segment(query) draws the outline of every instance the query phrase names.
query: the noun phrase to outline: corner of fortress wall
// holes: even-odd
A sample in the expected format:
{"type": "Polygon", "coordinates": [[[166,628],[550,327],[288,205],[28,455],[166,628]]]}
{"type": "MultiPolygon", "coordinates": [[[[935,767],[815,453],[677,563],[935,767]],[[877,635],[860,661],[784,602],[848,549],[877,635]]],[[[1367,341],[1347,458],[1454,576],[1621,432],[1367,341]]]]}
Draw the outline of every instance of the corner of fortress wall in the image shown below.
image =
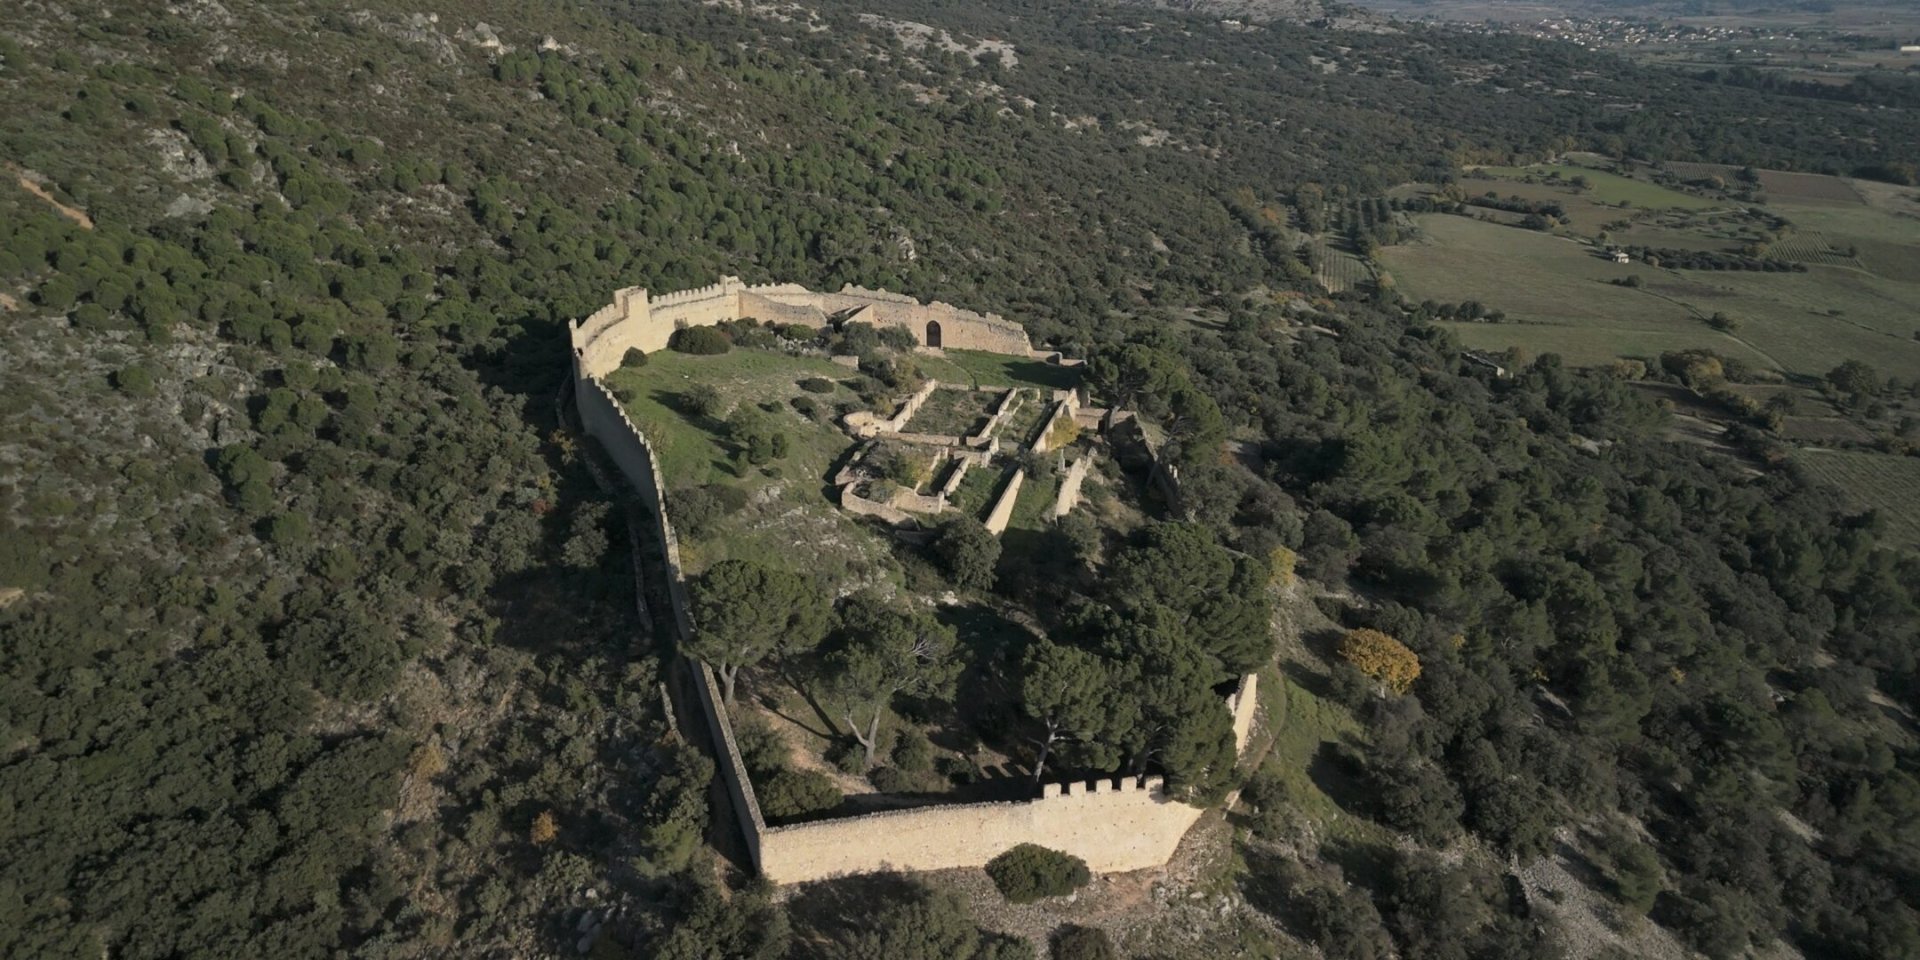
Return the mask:
{"type": "MultiPolygon", "coordinates": [[[[981,865],[1018,843],[1035,843],[1082,857],[1097,872],[1143,869],[1164,864],[1203,811],[1167,796],[1159,778],[1047,785],[1039,798],[1019,801],[919,807],[781,826],[766,824],[737,746],[727,708],[711,669],[694,661],[695,689],[719,759],[719,768],[749,852],[761,873],[778,884],[890,869],[922,870],[981,865]]],[[[737,307],[742,286],[730,277],[721,284],[651,300],[639,287],[620,291],[610,305],[581,322],[569,324],[576,404],[583,427],[600,442],[650,510],[663,551],[674,627],[682,639],[692,630],[677,537],[665,511],[666,485],[647,440],[599,378],[617,368],[628,346],[662,349],[677,317],[722,309],[730,296],[737,307]]],[[[1243,750],[1251,730],[1256,703],[1256,678],[1248,675],[1228,700],[1237,747],[1243,750]]],[[[775,294],[794,295],[790,285],[773,285],[775,294]]],[[[1013,496],[1004,496],[1010,515],[1013,496]]]]}

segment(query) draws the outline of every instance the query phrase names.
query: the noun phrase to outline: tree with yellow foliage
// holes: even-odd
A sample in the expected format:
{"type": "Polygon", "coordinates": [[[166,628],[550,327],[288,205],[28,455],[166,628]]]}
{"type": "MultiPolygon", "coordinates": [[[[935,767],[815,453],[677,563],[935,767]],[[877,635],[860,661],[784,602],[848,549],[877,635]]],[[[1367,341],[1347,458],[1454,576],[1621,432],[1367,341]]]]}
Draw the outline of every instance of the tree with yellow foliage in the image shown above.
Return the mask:
{"type": "Polygon", "coordinates": [[[1417,654],[1396,639],[1378,630],[1362,628],[1349,631],[1342,639],[1338,647],[1339,654],[1366,675],[1384,684],[1396,694],[1404,694],[1420,675],[1421,667],[1417,654]]]}
{"type": "Polygon", "coordinates": [[[536,845],[545,845],[556,838],[558,831],[557,820],[551,809],[540,813],[533,822],[530,831],[530,841],[536,845]]]}

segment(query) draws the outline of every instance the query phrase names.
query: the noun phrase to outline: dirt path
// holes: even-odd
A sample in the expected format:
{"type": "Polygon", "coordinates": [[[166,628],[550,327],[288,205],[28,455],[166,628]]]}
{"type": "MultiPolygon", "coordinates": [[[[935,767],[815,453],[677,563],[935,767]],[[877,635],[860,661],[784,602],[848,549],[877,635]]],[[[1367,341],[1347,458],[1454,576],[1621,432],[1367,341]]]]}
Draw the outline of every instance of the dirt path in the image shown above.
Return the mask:
{"type": "Polygon", "coordinates": [[[94,222],[85,212],[61,203],[49,191],[26,172],[15,169],[16,181],[21,188],[52,206],[56,211],[84,229],[90,230],[94,229],[94,222]]]}

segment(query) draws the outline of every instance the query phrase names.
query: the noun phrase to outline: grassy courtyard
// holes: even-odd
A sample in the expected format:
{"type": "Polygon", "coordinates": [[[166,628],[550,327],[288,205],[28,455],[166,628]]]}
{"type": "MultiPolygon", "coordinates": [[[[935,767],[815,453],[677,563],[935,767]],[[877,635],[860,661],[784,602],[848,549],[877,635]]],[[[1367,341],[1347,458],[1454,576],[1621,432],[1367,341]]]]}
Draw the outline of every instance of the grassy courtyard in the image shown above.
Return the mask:
{"type": "Polygon", "coordinates": [[[849,371],[826,360],[751,349],[737,349],[718,356],[696,356],[664,351],[652,355],[644,366],[620,369],[605,378],[654,449],[671,497],[696,490],[730,488],[744,495],[746,506],[697,529],[676,515],[684,562],[690,575],[727,558],[758,558],[850,586],[897,581],[899,569],[886,544],[829,499],[831,474],[853,442],[832,419],[837,404],[860,404],[859,398],[839,381],[849,377],[849,371]],[[727,416],[743,409],[752,409],[787,437],[787,456],[757,465],[749,463],[727,429],[727,416]],[[720,398],[716,409],[703,414],[692,410],[689,399],[700,385],[710,386],[720,398]],[[832,392],[814,393],[799,385],[816,377],[834,382],[832,392]],[[817,407],[818,417],[804,416],[795,403],[817,407]]]}
{"type": "Polygon", "coordinates": [[[948,349],[944,357],[922,356],[916,361],[924,373],[945,383],[968,384],[982,388],[1018,386],[1036,387],[1043,390],[1070,389],[1079,383],[1080,373],[1079,369],[1051,364],[1041,360],[980,351],[948,349]]]}

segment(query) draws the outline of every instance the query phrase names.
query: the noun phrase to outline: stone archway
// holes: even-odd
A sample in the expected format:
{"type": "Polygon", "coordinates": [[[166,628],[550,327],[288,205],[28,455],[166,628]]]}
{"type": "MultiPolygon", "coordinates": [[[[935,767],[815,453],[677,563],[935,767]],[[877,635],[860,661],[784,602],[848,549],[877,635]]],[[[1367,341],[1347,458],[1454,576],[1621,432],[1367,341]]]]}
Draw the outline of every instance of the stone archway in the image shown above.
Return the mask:
{"type": "Polygon", "coordinates": [[[930,348],[942,348],[942,332],[940,323],[936,320],[929,320],[926,326],[925,333],[925,345],[930,348]]]}

